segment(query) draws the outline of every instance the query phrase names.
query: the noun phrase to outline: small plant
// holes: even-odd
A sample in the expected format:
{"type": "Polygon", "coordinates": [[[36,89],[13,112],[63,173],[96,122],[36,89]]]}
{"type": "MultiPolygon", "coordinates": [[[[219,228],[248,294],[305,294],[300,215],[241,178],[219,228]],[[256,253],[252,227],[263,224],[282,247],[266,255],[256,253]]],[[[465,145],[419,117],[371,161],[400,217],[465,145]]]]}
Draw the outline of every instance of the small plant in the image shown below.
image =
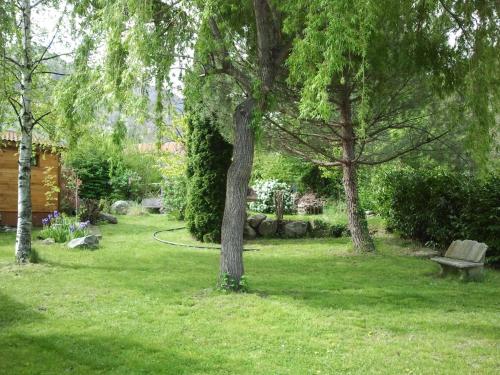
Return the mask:
{"type": "Polygon", "coordinates": [[[63,243],[75,238],[82,237],[88,234],[88,227],[90,223],[89,221],[82,222],[78,222],[76,218],[69,217],[65,214],[61,214],[57,211],[52,212],[54,213],[49,214],[47,218],[42,219],[43,228],[40,233],[40,237],[45,239],[48,238],[53,238],[56,243],[63,243]]]}
{"type": "Polygon", "coordinates": [[[333,237],[346,237],[350,236],[350,232],[346,224],[334,224],[329,227],[330,236],[333,237]]]}
{"type": "Polygon", "coordinates": [[[224,292],[244,292],[242,293],[248,292],[249,288],[248,282],[245,276],[242,276],[239,281],[234,277],[226,273],[222,273],[220,277],[218,289],[224,292]]]}

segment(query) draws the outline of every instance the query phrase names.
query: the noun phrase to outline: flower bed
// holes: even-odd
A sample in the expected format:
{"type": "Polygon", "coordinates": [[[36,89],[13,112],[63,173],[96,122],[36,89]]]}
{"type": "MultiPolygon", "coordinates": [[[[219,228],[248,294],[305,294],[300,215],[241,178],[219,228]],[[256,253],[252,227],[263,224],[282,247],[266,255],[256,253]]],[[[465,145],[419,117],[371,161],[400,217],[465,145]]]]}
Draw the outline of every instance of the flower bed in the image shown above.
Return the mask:
{"type": "Polygon", "coordinates": [[[52,212],[54,213],[49,214],[46,218],[42,219],[43,228],[40,233],[40,237],[44,239],[51,238],[58,243],[63,243],[75,238],[86,236],[88,232],[89,221],[81,222],[80,223],[76,217],[70,217],[64,214],[61,214],[57,211],[52,212]]]}

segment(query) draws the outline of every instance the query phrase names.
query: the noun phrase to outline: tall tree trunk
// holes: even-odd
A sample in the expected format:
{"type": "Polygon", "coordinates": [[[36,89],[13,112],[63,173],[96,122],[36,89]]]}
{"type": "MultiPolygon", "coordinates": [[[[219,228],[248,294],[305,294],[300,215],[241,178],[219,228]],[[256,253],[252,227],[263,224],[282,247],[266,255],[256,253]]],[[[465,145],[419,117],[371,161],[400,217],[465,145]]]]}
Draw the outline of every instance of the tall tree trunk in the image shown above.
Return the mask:
{"type": "Polygon", "coordinates": [[[30,0],[23,0],[22,11],[22,46],[23,46],[21,86],[22,92],[21,102],[22,106],[21,121],[21,131],[22,135],[19,147],[18,190],[18,214],[16,240],[15,255],[18,263],[26,263],[30,257],[31,247],[32,213],[31,194],[31,173],[32,139],[33,119],[31,101],[32,103],[32,75],[31,24],[31,7],[30,0]]]}
{"type": "Polygon", "coordinates": [[[357,186],[357,166],[355,160],[355,139],[354,126],[352,120],[352,114],[350,96],[350,90],[347,84],[345,84],[340,110],[343,122],[342,126],[343,174],[343,183],[346,199],[349,229],[351,233],[352,242],[356,250],[360,251],[371,252],[376,250],[372,239],[369,234],[365,213],[360,204],[357,186]]]}
{"type": "Polygon", "coordinates": [[[359,199],[357,185],[357,173],[355,164],[343,164],[343,184],[345,192],[349,227],[351,233],[352,241],[356,250],[361,251],[370,252],[375,250],[374,244],[372,238],[370,237],[365,214],[359,203],[359,199]]]}
{"type": "Polygon", "coordinates": [[[254,133],[251,127],[252,114],[255,106],[254,99],[248,98],[237,106],[233,119],[235,128],[234,135],[235,133],[232,162],[228,170],[226,196],[222,228],[220,268],[221,275],[227,275],[238,285],[244,273],[243,260],[243,233],[246,216],[246,201],[248,186],[252,170],[254,149],[254,133]]]}

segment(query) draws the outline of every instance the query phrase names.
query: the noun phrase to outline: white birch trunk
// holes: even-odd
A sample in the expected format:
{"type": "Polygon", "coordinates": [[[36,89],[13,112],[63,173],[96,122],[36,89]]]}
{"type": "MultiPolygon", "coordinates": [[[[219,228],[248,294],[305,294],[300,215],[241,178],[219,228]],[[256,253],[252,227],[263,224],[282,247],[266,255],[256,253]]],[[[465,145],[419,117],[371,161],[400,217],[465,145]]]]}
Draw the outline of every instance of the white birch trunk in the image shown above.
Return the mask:
{"type": "Polygon", "coordinates": [[[22,0],[22,46],[23,48],[21,70],[21,103],[22,107],[21,118],[21,131],[22,135],[19,147],[18,190],[18,213],[15,255],[18,263],[24,263],[28,262],[31,250],[32,211],[31,196],[31,173],[32,139],[33,120],[32,109],[32,68],[31,23],[31,7],[30,0],[22,0]]]}

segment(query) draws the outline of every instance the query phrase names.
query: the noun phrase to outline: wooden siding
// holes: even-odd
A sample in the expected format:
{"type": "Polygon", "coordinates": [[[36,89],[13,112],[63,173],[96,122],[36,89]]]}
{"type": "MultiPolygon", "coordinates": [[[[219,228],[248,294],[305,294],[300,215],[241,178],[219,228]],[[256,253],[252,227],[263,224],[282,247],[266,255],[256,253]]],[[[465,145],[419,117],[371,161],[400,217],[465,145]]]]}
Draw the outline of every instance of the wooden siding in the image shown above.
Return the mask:
{"type": "MultiPolygon", "coordinates": [[[[58,209],[59,205],[59,194],[56,193],[52,204],[47,205],[47,198],[45,193],[49,190],[44,185],[44,180],[47,176],[43,172],[51,168],[48,174],[52,175],[57,186],[60,186],[59,165],[59,155],[46,151],[37,151],[38,159],[38,166],[32,167],[31,182],[32,208],[32,212],[49,212],[58,209]]],[[[18,153],[16,147],[0,147],[0,212],[17,212],[17,187],[18,165],[18,153]]]]}

